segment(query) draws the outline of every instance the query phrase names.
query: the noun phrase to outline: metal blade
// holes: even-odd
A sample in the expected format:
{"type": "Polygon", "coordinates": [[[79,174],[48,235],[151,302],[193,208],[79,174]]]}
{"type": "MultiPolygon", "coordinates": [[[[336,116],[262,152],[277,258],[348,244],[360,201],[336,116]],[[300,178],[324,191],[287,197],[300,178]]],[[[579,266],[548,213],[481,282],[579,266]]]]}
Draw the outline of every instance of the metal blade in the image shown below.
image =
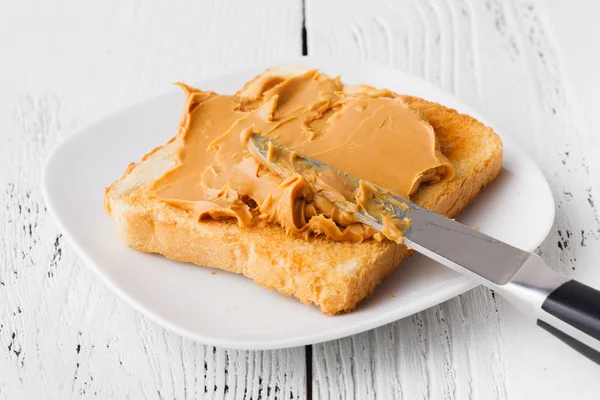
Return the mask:
{"type": "MultiPolygon", "coordinates": [[[[387,213],[395,214],[399,219],[410,218],[411,224],[404,233],[405,244],[419,252],[461,273],[483,279],[497,285],[503,285],[509,282],[530,255],[529,253],[504,243],[471,228],[421,207],[416,204],[394,195],[372,183],[371,185],[379,189],[373,201],[381,203],[387,213]]],[[[287,147],[263,136],[254,134],[249,139],[248,148],[261,159],[263,163],[285,178],[293,174],[311,172],[318,175],[325,171],[336,176],[345,188],[351,188],[352,192],[358,189],[360,180],[319,161],[295,152],[287,147]],[[281,154],[287,153],[289,157],[272,157],[274,148],[281,154]]],[[[363,223],[379,231],[383,230],[381,215],[366,212],[359,207],[348,209],[348,205],[340,202],[335,198],[327,198],[343,210],[349,210],[363,223]]]]}

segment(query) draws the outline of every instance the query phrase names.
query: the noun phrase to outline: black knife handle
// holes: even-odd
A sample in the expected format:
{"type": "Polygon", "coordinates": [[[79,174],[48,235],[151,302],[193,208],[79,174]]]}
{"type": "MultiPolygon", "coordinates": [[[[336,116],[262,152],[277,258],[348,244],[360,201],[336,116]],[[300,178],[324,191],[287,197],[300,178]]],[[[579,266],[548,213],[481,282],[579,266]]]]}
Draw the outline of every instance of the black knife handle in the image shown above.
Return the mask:
{"type": "Polygon", "coordinates": [[[542,304],[542,310],[551,316],[556,318],[574,329],[566,329],[553,318],[546,318],[542,315],[538,320],[537,324],[594,362],[600,364],[600,353],[597,345],[600,341],[600,292],[575,280],[569,280],[551,292],[542,304]]]}

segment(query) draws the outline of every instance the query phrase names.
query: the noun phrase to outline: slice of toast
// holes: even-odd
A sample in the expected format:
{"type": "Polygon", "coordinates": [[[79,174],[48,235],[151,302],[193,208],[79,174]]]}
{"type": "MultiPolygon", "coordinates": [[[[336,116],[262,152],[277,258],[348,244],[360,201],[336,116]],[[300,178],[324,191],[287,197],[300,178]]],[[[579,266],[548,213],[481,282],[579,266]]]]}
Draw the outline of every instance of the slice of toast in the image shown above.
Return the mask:
{"type": "MultiPolygon", "coordinates": [[[[306,304],[315,303],[325,315],[354,310],[359,302],[368,296],[385,276],[392,272],[411,251],[404,246],[388,241],[336,242],[320,236],[307,240],[287,234],[277,225],[265,225],[240,228],[235,220],[218,220],[204,219],[199,222],[187,211],[164,203],[149,195],[150,186],[167,171],[176,166],[176,151],[181,142],[176,138],[145,155],[139,163],[130,164],[122,177],[105,189],[105,210],[115,221],[122,240],[131,247],[145,252],[161,254],[171,259],[244,274],[260,285],[287,295],[293,295],[306,304]]],[[[451,180],[423,186],[411,197],[413,201],[436,212],[452,217],[465,207],[500,171],[502,159],[502,142],[492,130],[471,117],[431,102],[411,96],[401,96],[433,126],[442,151],[455,168],[455,177],[451,180]]],[[[265,75],[287,77],[305,72],[301,67],[282,67],[269,70],[248,83],[238,94],[243,96],[251,93],[265,75]]],[[[348,93],[373,89],[363,85],[347,85],[345,89],[348,93]]]]}

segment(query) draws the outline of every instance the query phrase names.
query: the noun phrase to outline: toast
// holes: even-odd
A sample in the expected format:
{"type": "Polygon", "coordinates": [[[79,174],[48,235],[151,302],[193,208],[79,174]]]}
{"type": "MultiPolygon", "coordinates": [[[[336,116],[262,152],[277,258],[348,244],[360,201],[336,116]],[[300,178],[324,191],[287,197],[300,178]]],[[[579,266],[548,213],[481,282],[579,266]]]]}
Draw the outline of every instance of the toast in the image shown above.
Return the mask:
{"type": "MultiPolygon", "coordinates": [[[[321,236],[313,236],[308,240],[288,234],[279,225],[263,224],[241,228],[234,219],[223,220],[203,219],[198,221],[187,211],[165,203],[147,194],[151,185],[166,172],[176,166],[175,154],[180,143],[175,136],[171,141],[145,155],[140,162],[130,164],[122,177],[107,187],[105,193],[105,211],[115,220],[120,237],[128,246],[144,252],[161,254],[171,259],[243,274],[253,279],[255,283],[288,296],[294,296],[306,304],[314,303],[326,314],[332,315],[353,310],[359,302],[369,296],[380,281],[394,270],[413,251],[392,241],[336,242],[321,236]]],[[[467,115],[460,114],[441,105],[411,96],[401,96],[411,108],[422,115],[433,127],[442,152],[453,165],[456,174],[452,180],[422,185],[410,199],[433,211],[452,218],[469,204],[482,189],[496,177],[501,168],[502,158],[502,142],[493,130],[467,115]]],[[[244,96],[260,84],[262,75],[288,77],[307,71],[297,67],[281,67],[269,70],[248,83],[236,94],[244,96]]],[[[344,85],[344,92],[351,93],[375,89],[362,85],[344,85]]]]}

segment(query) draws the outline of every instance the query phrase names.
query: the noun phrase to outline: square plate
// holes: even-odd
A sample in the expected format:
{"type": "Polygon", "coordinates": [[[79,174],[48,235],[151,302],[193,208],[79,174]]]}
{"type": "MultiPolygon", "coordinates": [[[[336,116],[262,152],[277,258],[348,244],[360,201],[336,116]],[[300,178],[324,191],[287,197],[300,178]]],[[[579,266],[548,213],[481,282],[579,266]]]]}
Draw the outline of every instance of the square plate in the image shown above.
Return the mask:
{"type": "MultiPolygon", "coordinates": [[[[420,255],[412,256],[377,288],[374,294],[351,313],[332,317],[322,315],[315,306],[306,306],[296,300],[262,288],[243,276],[211,269],[169,260],[160,256],[145,254],[126,247],[117,236],[115,224],[103,211],[104,187],[120,177],[128,164],[139,159],[150,150],[165,143],[176,134],[183,107],[183,94],[174,89],[168,93],[114,114],[73,135],[54,150],[47,162],[43,178],[43,189],[47,207],[61,230],[77,252],[108,286],[141,312],[167,328],[200,342],[228,348],[263,349],[290,347],[331,340],[371,329],[423,310],[475,287],[472,281],[420,255]]],[[[499,176],[457,220],[468,225],[480,227],[483,232],[530,252],[543,241],[552,226],[554,215],[554,202],[547,182],[532,160],[508,136],[497,131],[504,143],[504,163],[499,176]]],[[[451,95],[432,85],[392,68],[370,64],[309,57],[286,62],[317,68],[332,76],[340,74],[346,83],[363,83],[425,98],[469,114],[490,125],[467,106],[451,95]]],[[[246,69],[199,82],[197,88],[232,94],[247,81],[264,70],[265,66],[246,69]]]]}

